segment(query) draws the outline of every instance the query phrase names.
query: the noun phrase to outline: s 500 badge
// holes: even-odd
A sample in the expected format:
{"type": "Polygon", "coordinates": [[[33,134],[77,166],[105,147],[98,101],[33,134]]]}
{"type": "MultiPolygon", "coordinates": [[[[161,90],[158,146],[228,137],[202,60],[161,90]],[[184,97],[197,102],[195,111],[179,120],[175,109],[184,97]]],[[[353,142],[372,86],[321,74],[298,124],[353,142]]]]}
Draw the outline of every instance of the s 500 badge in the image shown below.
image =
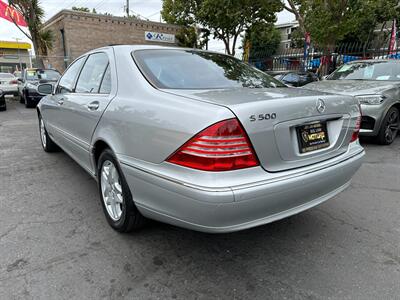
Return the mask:
{"type": "Polygon", "coordinates": [[[261,121],[268,120],[276,119],[277,116],[276,113],[268,113],[266,114],[259,114],[258,116],[256,115],[252,115],[249,117],[251,122],[257,121],[261,121]]]}

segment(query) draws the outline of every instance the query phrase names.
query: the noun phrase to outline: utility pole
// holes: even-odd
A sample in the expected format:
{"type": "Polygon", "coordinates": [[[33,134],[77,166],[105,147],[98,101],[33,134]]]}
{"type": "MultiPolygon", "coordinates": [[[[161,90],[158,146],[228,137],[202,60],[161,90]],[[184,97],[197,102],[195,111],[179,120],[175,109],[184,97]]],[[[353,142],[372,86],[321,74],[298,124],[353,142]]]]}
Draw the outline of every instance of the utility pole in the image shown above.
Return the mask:
{"type": "Polygon", "coordinates": [[[129,0],[126,0],[126,12],[128,19],[129,17],[130,8],[129,5],[129,0]]]}
{"type": "Polygon", "coordinates": [[[18,70],[22,72],[22,66],[20,54],[20,46],[19,41],[22,39],[18,38],[13,38],[16,40],[17,44],[17,51],[19,63],[20,70],[18,70]]]}

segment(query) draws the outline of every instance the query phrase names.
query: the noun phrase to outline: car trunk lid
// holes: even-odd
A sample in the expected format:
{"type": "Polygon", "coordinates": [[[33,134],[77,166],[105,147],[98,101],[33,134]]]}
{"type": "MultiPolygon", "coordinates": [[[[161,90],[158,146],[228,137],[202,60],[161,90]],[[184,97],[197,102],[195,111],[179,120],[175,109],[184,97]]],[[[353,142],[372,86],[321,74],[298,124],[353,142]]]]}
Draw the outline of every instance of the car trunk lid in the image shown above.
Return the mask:
{"type": "Polygon", "coordinates": [[[245,129],[251,141],[262,166],[267,171],[276,172],[300,167],[317,163],[342,154],[346,152],[349,144],[359,111],[358,104],[354,98],[345,96],[339,96],[301,89],[287,88],[265,89],[258,89],[238,88],[240,89],[208,90],[163,90],[166,92],[227,107],[235,114],[245,129]],[[320,136],[326,134],[325,138],[314,145],[305,144],[302,135],[307,139],[313,134],[320,136]],[[325,147],[320,149],[313,149],[321,146],[325,147]],[[306,147],[309,152],[303,152],[306,147]]]}

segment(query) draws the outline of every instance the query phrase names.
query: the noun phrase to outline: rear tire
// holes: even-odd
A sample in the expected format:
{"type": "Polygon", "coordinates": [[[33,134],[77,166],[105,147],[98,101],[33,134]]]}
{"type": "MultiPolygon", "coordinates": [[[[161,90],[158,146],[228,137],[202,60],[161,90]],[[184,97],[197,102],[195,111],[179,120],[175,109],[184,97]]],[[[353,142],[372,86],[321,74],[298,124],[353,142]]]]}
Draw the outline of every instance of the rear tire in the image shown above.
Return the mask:
{"type": "Polygon", "coordinates": [[[39,114],[39,130],[41,143],[43,148],[45,152],[55,152],[59,151],[59,147],[54,143],[48,134],[43,120],[41,116],[39,114]]]}
{"type": "Polygon", "coordinates": [[[385,117],[382,122],[381,127],[377,136],[377,140],[379,144],[384,145],[391,145],[397,136],[399,128],[399,112],[397,108],[395,107],[391,107],[387,113],[385,117]]]}
{"type": "Polygon", "coordinates": [[[100,198],[105,216],[111,227],[115,230],[122,233],[127,233],[140,228],[144,226],[146,222],[146,218],[141,215],[134,203],[131,192],[117,160],[110,149],[106,149],[101,154],[98,161],[98,168],[97,172],[98,176],[98,183],[100,198]]]}

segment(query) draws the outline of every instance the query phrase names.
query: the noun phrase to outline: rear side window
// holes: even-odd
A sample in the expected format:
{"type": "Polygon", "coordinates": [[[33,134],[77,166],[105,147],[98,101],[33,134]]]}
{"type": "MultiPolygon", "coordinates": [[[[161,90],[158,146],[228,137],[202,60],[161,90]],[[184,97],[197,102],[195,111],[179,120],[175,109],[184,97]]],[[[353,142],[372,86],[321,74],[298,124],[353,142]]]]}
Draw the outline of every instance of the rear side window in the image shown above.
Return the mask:
{"type": "Polygon", "coordinates": [[[100,89],[106,70],[108,66],[108,56],[104,53],[97,53],[90,55],[85,64],[79,76],[75,90],[78,93],[99,93],[100,89]]]}
{"type": "Polygon", "coordinates": [[[76,78],[81,66],[83,61],[83,57],[76,61],[69,67],[60,80],[58,85],[57,88],[57,93],[69,93],[73,91],[74,82],[76,78]]]}
{"type": "Polygon", "coordinates": [[[99,93],[104,94],[110,94],[111,90],[111,74],[110,65],[108,65],[106,70],[104,74],[100,89],[99,93]]]}

